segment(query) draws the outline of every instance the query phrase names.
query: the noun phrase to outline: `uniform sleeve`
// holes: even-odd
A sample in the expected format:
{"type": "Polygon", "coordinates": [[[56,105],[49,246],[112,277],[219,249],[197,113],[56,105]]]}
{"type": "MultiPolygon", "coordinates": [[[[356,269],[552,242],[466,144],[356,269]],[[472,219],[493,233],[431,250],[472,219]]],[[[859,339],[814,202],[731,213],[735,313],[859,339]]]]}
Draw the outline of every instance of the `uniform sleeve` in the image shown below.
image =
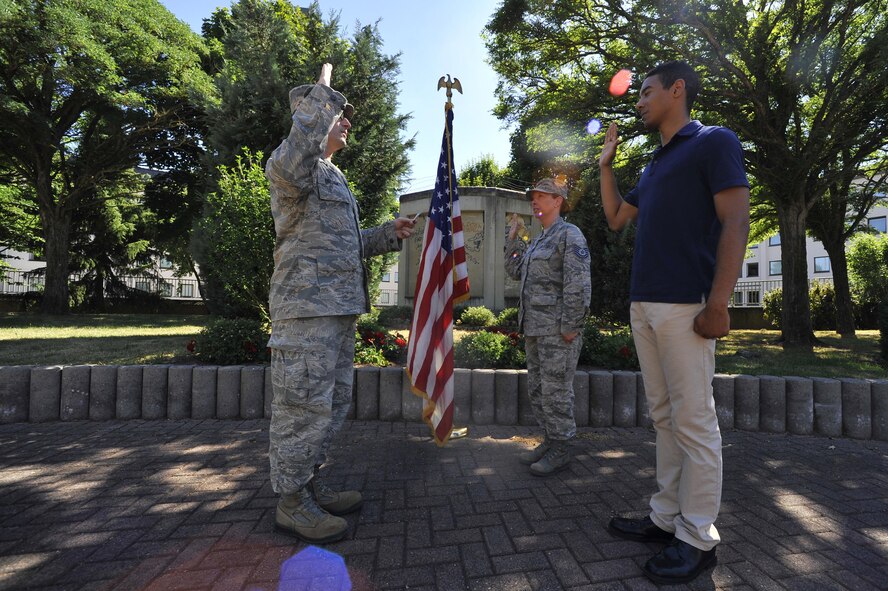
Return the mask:
{"type": "Polygon", "coordinates": [[[394,219],[381,225],[373,228],[361,230],[361,237],[363,244],[364,256],[368,258],[391,252],[401,251],[402,245],[402,241],[397,238],[394,219]]]}
{"type": "Polygon", "coordinates": [[[726,128],[720,127],[711,132],[702,145],[704,157],[704,172],[710,191],[714,195],[726,189],[736,187],[750,187],[745,172],[742,146],[734,132],[726,128]]]}
{"type": "Polygon", "coordinates": [[[588,311],[591,299],[591,282],[590,255],[586,240],[581,231],[573,225],[565,235],[565,249],[563,257],[563,309],[561,321],[561,329],[563,334],[582,331],[584,319],[588,311]]]}
{"type": "Polygon", "coordinates": [[[513,239],[506,238],[506,242],[504,256],[504,264],[506,273],[514,280],[520,280],[527,244],[523,239],[517,237],[513,239]]]}
{"type": "Polygon", "coordinates": [[[315,84],[308,95],[301,101],[292,116],[292,125],[288,137],[274,150],[266,166],[266,174],[271,181],[282,181],[301,187],[312,182],[312,171],[318,159],[323,156],[327,143],[327,137],[335,119],[347,101],[342,94],[325,85],[315,84]]]}

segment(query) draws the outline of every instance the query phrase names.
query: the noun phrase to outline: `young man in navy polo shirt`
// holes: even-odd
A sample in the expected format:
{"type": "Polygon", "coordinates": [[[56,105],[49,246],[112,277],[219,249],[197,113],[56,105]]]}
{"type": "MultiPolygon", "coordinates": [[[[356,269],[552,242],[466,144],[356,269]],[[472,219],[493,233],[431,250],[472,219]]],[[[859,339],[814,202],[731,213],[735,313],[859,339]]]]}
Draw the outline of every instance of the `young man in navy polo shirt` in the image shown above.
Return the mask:
{"type": "Polygon", "coordinates": [[[715,547],[721,540],[714,524],[720,507],[722,483],[721,439],[712,393],[715,341],[730,331],[728,304],[744,258],[749,230],[749,191],[743,163],[743,151],[735,134],[726,128],[705,126],[690,118],[690,110],[700,88],[699,76],[685,62],[669,62],[652,69],[643,81],[636,108],[647,129],[660,133],[661,142],[635,188],[621,197],[612,167],[618,142],[617,126],[610,124],[599,161],[602,202],[610,228],[617,231],[633,220],[637,226],[630,290],[632,330],[643,376],[648,406],[656,433],[657,491],[650,500],[651,514],[643,519],[613,518],[608,527],[614,534],[629,540],[669,543],[643,566],[646,576],[659,583],[687,583],[716,562],[715,547]]]}

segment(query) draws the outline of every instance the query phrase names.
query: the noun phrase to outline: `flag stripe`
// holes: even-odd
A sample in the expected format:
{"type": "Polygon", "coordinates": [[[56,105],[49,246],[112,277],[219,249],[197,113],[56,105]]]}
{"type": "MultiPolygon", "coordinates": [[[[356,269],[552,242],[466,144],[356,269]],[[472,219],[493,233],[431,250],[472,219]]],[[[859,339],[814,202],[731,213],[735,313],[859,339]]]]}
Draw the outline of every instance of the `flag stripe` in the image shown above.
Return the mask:
{"type": "Polygon", "coordinates": [[[414,391],[426,400],[423,417],[430,426],[436,443],[441,446],[448,440],[453,428],[453,319],[452,310],[454,302],[468,297],[469,289],[464,242],[452,150],[452,108],[445,108],[445,127],[435,186],[430,203],[414,296],[414,309],[408,353],[407,371],[414,391]]]}

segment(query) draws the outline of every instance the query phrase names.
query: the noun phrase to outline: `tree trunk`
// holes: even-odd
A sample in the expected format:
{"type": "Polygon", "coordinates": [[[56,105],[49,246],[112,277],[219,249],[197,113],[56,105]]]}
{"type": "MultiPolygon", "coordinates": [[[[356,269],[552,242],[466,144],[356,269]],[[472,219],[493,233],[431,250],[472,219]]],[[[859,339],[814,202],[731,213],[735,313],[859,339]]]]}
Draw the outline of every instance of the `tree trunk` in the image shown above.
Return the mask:
{"type": "Polygon", "coordinates": [[[48,314],[66,314],[69,310],[69,238],[71,226],[71,217],[69,213],[63,211],[41,216],[45,240],[46,270],[44,293],[42,305],[42,312],[48,314]]]}
{"type": "Polygon", "coordinates": [[[825,249],[829,256],[832,268],[836,308],[836,330],[844,338],[852,338],[856,336],[852,302],[848,275],[845,245],[842,240],[823,242],[825,249]]]}
{"type": "Polygon", "coordinates": [[[807,265],[806,236],[806,213],[800,205],[792,204],[778,212],[781,240],[783,285],[782,336],[783,346],[806,348],[810,349],[816,341],[813,331],[810,313],[809,285],[807,265]]]}
{"type": "Polygon", "coordinates": [[[95,268],[95,277],[91,280],[92,286],[88,289],[89,299],[89,309],[92,311],[104,311],[105,305],[105,274],[101,268],[95,268]]]}

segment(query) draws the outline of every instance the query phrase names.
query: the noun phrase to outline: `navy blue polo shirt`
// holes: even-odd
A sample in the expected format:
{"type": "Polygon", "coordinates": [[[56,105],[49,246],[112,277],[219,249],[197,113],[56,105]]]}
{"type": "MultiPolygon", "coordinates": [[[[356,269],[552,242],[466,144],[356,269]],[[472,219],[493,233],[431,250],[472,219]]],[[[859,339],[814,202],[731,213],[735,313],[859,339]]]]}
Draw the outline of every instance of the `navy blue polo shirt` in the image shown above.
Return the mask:
{"type": "Polygon", "coordinates": [[[713,196],[723,190],[739,186],[748,187],[740,142],[732,131],[724,127],[704,126],[698,121],[690,121],[666,144],[655,151],[649,164],[644,170],[638,183],[623,199],[638,208],[636,237],[630,287],[630,300],[634,302],[698,303],[709,294],[714,276],[717,247],[721,229],[714,206],[713,196]]]}

